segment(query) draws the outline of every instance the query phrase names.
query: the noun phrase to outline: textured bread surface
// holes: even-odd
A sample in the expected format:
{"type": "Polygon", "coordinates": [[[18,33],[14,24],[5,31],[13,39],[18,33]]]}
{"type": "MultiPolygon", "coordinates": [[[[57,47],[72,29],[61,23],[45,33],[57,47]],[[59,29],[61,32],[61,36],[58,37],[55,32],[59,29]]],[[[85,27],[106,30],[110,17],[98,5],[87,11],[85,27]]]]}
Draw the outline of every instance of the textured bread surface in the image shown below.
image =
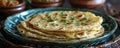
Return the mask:
{"type": "Polygon", "coordinates": [[[73,43],[82,41],[87,40],[94,38],[98,38],[97,37],[102,35],[104,33],[104,29],[101,24],[102,24],[103,20],[102,17],[98,16],[97,16],[94,14],[90,12],[74,11],[52,11],[54,12],[43,13],[37,14],[34,16],[23,21],[21,21],[21,23],[17,25],[17,28],[18,30],[21,34],[22,35],[25,37],[32,39],[30,40],[41,41],[48,42],[63,43],[73,43]]]}

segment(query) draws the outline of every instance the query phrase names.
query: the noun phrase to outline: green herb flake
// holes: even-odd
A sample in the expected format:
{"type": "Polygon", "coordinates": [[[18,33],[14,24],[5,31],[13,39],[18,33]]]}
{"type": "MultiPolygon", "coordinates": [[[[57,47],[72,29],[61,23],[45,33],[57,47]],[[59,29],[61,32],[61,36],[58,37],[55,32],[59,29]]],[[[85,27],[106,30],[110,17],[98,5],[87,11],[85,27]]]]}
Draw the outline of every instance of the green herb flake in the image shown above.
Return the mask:
{"type": "Polygon", "coordinates": [[[56,24],[52,23],[49,25],[56,26],[54,25],[56,24]]]}
{"type": "Polygon", "coordinates": [[[62,12],[58,15],[60,16],[64,16],[66,15],[62,12]]]}
{"type": "Polygon", "coordinates": [[[51,17],[42,18],[45,20],[48,21],[53,21],[51,17]]]}
{"type": "Polygon", "coordinates": [[[49,24],[53,26],[58,26],[58,24],[53,23],[49,24]]]}
{"type": "Polygon", "coordinates": [[[70,22],[69,19],[66,19],[65,22],[68,23],[70,22]]]}
{"type": "Polygon", "coordinates": [[[42,18],[45,20],[50,20],[47,18],[42,18]]]}
{"type": "Polygon", "coordinates": [[[87,22],[91,21],[89,20],[85,21],[87,22]]]}
{"type": "Polygon", "coordinates": [[[54,17],[55,18],[51,18],[51,20],[56,21],[58,19],[54,17]]]}
{"type": "Polygon", "coordinates": [[[65,22],[65,19],[61,19],[61,22],[65,22]]]}
{"type": "Polygon", "coordinates": [[[76,22],[75,25],[78,26],[82,23],[80,22],[76,22]]]}
{"type": "Polygon", "coordinates": [[[85,18],[84,16],[83,20],[87,20],[86,16],[85,18]]]}
{"type": "Polygon", "coordinates": [[[71,19],[72,20],[76,19],[75,18],[72,14],[71,19]]]}
{"type": "Polygon", "coordinates": [[[79,20],[81,21],[85,21],[89,20],[85,17],[81,19],[79,20]]]}

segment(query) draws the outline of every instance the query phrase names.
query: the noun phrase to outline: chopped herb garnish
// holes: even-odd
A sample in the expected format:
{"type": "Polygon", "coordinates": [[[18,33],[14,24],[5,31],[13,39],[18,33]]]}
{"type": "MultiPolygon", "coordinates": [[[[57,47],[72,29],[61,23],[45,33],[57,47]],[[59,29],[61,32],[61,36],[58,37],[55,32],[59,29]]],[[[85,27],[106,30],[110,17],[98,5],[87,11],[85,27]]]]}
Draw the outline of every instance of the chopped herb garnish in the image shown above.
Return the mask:
{"type": "Polygon", "coordinates": [[[65,15],[62,11],[59,15],[60,16],[65,16],[66,14],[65,15]]]}
{"type": "Polygon", "coordinates": [[[65,22],[68,23],[70,22],[69,19],[66,19],[65,22]]]}
{"type": "Polygon", "coordinates": [[[47,18],[42,18],[47,21],[51,21],[53,20],[49,17],[45,17],[47,18]]]}
{"type": "Polygon", "coordinates": [[[85,17],[81,20],[87,20],[87,18],[85,17]]]}
{"type": "Polygon", "coordinates": [[[58,26],[58,24],[53,23],[49,24],[53,26],[58,26]]]}
{"type": "Polygon", "coordinates": [[[74,20],[76,18],[73,16],[71,16],[71,19],[74,20]]]}
{"type": "Polygon", "coordinates": [[[58,19],[54,17],[55,18],[51,18],[51,20],[56,21],[58,19]]]}
{"type": "Polygon", "coordinates": [[[89,20],[85,17],[81,19],[79,20],[81,21],[85,21],[89,20]]]}
{"type": "Polygon", "coordinates": [[[48,20],[48,18],[43,18],[44,20],[48,20]]]}
{"type": "Polygon", "coordinates": [[[54,25],[56,24],[52,23],[49,25],[56,26],[54,25]]]}
{"type": "Polygon", "coordinates": [[[87,22],[91,21],[89,20],[85,21],[87,22]]]}
{"type": "Polygon", "coordinates": [[[75,25],[78,26],[82,23],[80,22],[76,22],[75,25]]]}
{"type": "Polygon", "coordinates": [[[60,20],[63,22],[65,22],[65,19],[60,20]]]}

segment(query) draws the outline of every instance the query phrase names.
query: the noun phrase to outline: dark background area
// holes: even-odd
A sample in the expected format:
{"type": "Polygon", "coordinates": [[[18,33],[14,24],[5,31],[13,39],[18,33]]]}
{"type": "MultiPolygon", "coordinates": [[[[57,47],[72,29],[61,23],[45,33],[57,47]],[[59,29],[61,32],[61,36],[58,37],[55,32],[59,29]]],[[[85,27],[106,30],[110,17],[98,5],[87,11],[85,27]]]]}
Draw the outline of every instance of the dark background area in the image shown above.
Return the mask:
{"type": "Polygon", "coordinates": [[[110,3],[118,9],[120,10],[120,0],[107,0],[107,3],[110,3]]]}
{"type": "MultiPolygon", "coordinates": [[[[106,3],[110,3],[116,7],[118,9],[120,9],[120,0],[106,0],[106,3]]],[[[71,7],[71,6],[68,1],[69,0],[65,0],[65,2],[63,6],[64,7],[71,7]]]]}
{"type": "MultiPolygon", "coordinates": [[[[115,7],[118,9],[120,9],[120,0],[106,0],[106,3],[110,3],[115,7]]],[[[62,7],[67,8],[71,8],[73,7],[69,4],[68,0],[65,0],[64,5],[62,7]]],[[[0,21],[4,19],[5,19],[3,15],[1,13],[0,15],[0,21]]],[[[101,9],[98,10],[104,12],[102,7],[101,9]]]]}

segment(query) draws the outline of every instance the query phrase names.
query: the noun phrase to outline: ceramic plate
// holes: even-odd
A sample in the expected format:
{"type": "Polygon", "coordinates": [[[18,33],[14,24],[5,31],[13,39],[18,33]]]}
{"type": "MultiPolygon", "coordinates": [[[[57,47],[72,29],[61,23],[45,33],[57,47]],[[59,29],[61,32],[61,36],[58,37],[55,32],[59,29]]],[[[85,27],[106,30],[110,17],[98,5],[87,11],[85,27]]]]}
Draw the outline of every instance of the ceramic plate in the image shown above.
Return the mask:
{"type": "Polygon", "coordinates": [[[93,10],[84,9],[80,9],[68,8],[48,8],[44,9],[32,9],[16,14],[9,17],[8,16],[4,23],[4,29],[7,34],[16,40],[22,41],[20,42],[23,43],[27,43],[35,45],[48,46],[52,46],[65,47],[68,46],[66,47],[71,47],[82,46],[80,47],[84,46],[88,46],[95,45],[99,43],[104,42],[114,33],[117,28],[117,24],[115,20],[111,17],[107,15],[103,14],[93,10]],[[71,44],[62,44],[54,43],[46,42],[42,42],[32,41],[27,38],[21,36],[18,31],[16,27],[16,25],[17,25],[22,21],[26,19],[35,15],[35,14],[47,12],[56,11],[76,11],[74,10],[81,11],[88,11],[93,12],[93,13],[102,17],[103,17],[104,21],[102,24],[102,25],[105,29],[105,33],[101,36],[96,38],[85,41],[80,42],[71,44]]]}

